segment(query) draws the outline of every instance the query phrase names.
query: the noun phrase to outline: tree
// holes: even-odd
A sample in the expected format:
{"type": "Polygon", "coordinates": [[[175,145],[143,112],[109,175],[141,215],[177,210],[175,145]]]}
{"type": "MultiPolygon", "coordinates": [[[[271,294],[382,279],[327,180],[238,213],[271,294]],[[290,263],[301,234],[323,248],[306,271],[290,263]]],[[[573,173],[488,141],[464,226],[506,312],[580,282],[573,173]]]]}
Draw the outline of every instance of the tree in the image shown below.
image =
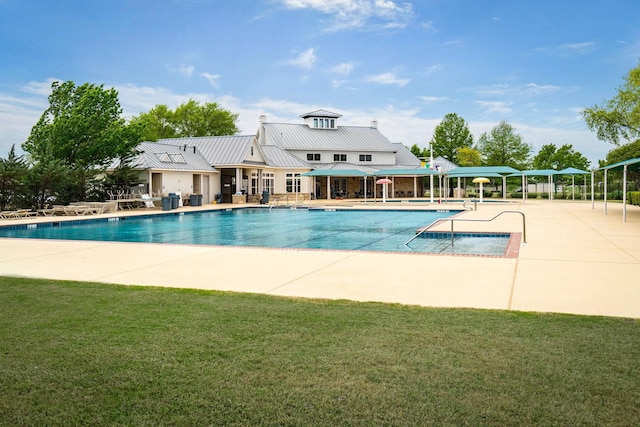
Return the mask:
{"type": "Polygon", "coordinates": [[[84,170],[105,165],[113,159],[131,150],[140,141],[124,138],[124,119],[120,117],[122,112],[118,99],[118,92],[114,89],[104,89],[103,85],[98,86],[87,83],[77,87],[71,80],[63,83],[57,82],[52,83],[52,93],[49,97],[50,105],[33,128],[23,147],[36,161],[47,158],[59,159],[66,165],[75,170],[84,170]]]}
{"type": "Polygon", "coordinates": [[[219,107],[217,103],[206,103],[202,106],[198,101],[191,100],[177,107],[175,111],[170,110],[166,105],[157,105],[147,113],[142,113],[131,120],[131,124],[136,124],[142,127],[143,140],[154,141],[165,138],[228,135],[233,135],[239,131],[236,125],[238,115],[219,107]]]}
{"type": "Polygon", "coordinates": [[[585,108],[582,113],[584,119],[587,125],[591,130],[596,132],[598,139],[619,145],[622,140],[630,141],[640,137],[640,62],[635,68],[631,70],[624,79],[625,83],[618,89],[618,93],[614,97],[607,101],[602,105],[596,105],[591,108],[585,108]]]}
{"type": "Polygon", "coordinates": [[[520,170],[528,168],[532,148],[531,144],[526,143],[519,134],[516,134],[514,128],[503,120],[488,133],[484,132],[481,136],[478,142],[478,148],[484,157],[484,163],[489,166],[509,166],[520,170]]]}
{"type": "Polygon", "coordinates": [[[553,144],[547,144],[542,147],[537,155],[533,159],[533,165],[534,169],[552,169],[561,170],[571,167],[583,170],[588,170],[590,163],[587,158],[580,153],[574,150],[571,144],[562,145],[559,149],[553,144]]]}
{"type": "Polygon", "coordinates": [[[20,206],[20,197],[22,184],[22,180],[28,168],[23,156],[17,156],[15,152],[15,146],[12,146],[6,159],[0,159],[0,210],[4,210],[10,206],[16,208],[20,206]]]}
{"type": "Polygon", "coordinates": [[[434,133],[431,143],[433,147],[434,156],[441,156],[450,161],[455,162],[458,150],[464,147],[471,147],[473,144],[473,136],[470,131],[467,124],[464,119],[460,117],[455,113],[448,113],[436,127],[434,133]]]}
{"type": "Polygon", "coordinates": [[[481,166],[482,164],[482,156],[480,152],[476,149],[468,147],[462,147],[458,149],[455,163],[462,167],[481,166]]]}
{"type": "Polygon", "coordinates": [[[158,104],[147,113],[143,113],[133,118],[130,122],[131,124],[140,126],[141,130],[141,140],[146,141],[156,141],[159,139],[177,137],[176,130],[173,124],[173,112],[166,105],[158,104]]]}
{"type": "Polygon", "coordinates": [[[71,170],[61,159],[43,158],[32,165],[27,174],[25,179],[33,206],[37,208],[44,208],[46,204],[54,200],[60,204],[65,204],[71,200],[63,195],[71,180],[71,170]]]}
{"type": "Polygon", "coordinates": [[[606,157],[606,161],[601,163],[600,166],[611,165],[623,161],[635,158],[640,158],[640,138],[632,143],[626,144],[609,151],[606,157]]]}

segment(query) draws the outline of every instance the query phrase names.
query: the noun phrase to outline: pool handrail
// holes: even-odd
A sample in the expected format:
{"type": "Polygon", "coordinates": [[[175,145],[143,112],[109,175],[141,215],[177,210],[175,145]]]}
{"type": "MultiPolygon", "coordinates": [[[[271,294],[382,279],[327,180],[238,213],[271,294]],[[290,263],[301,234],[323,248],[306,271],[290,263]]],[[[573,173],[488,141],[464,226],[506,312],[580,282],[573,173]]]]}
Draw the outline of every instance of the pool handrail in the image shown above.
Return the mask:
{"type": "Polygon", "coordinates": [[[423,228],[414,236],[405,243],[405,247],[406,246],[422,234],[439,222],[450,221],[451,223],[451,241],[452,248],[454,245],[454,221],[481,222],[490,222],[497,218],[503,214],[508,213],[516,213],[522,215],[523,225],[523,243],[527,244],[526,231],[526,218],[524,213],[520,211],[506,210],[508,211],[502,211],[497,214],[493,217],[489,219],[481,219],[459,218],[442,218],[438,219],[427,226],[423,228]]]}

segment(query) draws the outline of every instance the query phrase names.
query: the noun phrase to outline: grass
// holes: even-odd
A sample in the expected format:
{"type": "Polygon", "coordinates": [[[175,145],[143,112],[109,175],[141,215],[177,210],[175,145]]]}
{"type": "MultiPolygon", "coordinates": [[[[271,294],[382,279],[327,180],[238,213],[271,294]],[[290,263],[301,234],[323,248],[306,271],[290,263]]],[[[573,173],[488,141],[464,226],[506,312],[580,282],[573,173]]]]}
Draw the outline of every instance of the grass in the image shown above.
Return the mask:
{"type": "Polygon", "coordinates": [[[155,425],[340,425],[359,426],[382,425],[636,425],[640,419],[640,321],[630,319],[457,309],[434,309],[386,304],[277,298],[261,295],[136,287],[0,277],[0,425],[155,425]]]}

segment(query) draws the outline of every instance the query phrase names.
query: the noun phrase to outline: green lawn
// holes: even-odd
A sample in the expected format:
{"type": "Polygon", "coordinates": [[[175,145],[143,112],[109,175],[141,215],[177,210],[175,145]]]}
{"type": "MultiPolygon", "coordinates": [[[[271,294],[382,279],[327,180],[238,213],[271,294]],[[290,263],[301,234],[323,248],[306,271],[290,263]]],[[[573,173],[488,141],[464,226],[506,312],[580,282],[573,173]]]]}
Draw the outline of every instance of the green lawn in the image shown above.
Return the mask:
{"type": "Polygon", "coordinates": [[[347,425],[351,426],[406,425],[637,425],[640,421],[640,321],[630,319],[455,309],[435,309],[384,304],[278,298],[261,295],[135,287],[0,277],[0,426],[107,425],[347,425]]]}

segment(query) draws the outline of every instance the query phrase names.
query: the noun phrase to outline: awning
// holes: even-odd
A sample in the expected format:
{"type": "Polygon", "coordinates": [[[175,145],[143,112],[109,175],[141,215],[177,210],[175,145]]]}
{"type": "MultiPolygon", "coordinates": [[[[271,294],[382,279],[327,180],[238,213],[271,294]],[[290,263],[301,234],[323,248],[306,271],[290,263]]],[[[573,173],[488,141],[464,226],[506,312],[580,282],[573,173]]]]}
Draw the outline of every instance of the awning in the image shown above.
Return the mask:
{"type": "Polygon", "coordinates": [[[373,176],[373,174],[358,170],[352,169],[354,170],[324,169],[317,169],[307,172],[301,174],[301,176],[314,177],[325,177],[329,176],[334,177],[343,177],[345,176],[350,177],[354,177],[373,176]]]}

